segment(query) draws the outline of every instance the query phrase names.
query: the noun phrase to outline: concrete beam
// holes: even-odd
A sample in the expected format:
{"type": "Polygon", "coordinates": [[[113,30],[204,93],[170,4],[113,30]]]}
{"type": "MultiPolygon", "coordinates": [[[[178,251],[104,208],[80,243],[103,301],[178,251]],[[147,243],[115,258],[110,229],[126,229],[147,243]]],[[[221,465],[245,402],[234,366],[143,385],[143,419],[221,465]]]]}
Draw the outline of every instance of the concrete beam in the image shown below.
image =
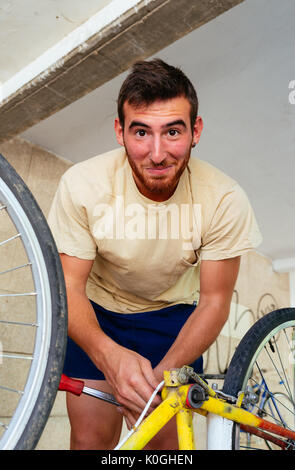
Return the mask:
{"type": "Polygon", "coordinates": [[[46,118],[105,83],[129,68],[135,60],[144,59],[154,54],[175,41],[245,0],[142,0],[134,7],[125,12],[77,46],[46,69],[5,98],[0,103],[0,142],[7,140],[22,132],[46,118]]]}

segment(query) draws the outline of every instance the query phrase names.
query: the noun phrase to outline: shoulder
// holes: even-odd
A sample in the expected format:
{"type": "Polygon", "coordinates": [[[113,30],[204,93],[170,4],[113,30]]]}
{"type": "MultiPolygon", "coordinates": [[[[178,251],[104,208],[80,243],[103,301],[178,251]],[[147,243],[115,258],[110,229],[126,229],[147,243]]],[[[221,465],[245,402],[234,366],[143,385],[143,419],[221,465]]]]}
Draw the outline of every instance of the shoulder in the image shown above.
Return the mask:
{"type": "Polygon", "coordinates": [[[68,169],[64,174],[62,178],[68,182],[75,181],[85,182],[86,183],[99,180],[103,181],[104,177],[107,179],[112,177],[114,173],[122,168],[125,162],[126,158],[125,150],[122,147],[114,150],[101,154],[75,164],[68,169]]]}
{"type": "Polygon", "coordinates": [[[73,165],[63,175],[60,181],[58,190],[61,198],[70,201],[76,207],[81,207],[91,212],[96,204],[101,203],[107,203],[112,198],[118,182],[122,178],[122,174],[126,160],[125,149],[118,149],[96,156],[73,165]]]}
{"type": "Polygon", "coordinates": [[[215,189],[218,193],[226,191],[232,188],[237,185],[237,182],[231,177],[219,169],[207,162],[199,159],[195,157],[191,157],[189,164],[189,168],[194,188],[198,186],[200,190],[211,189],[215,189]]]}
{"type": "Polygon", "coordinates": [[[230,215],[234,218],[246,217],[251,208],[249,200],[247,195],[237,181],[209,163],[192,157],[189,164],[191,188],[194,203],[199,204],[202,212],[202,230],[205,234],[212,225],[212,220],[225,220],[230,215]]]}
{"type": "Polygon", "coordinates": [[[239,182],[219,169],[209,163],[199,159],[192,158],[189,165],[191,185],[194,201],[199,202],[205,205],[211,205],[213,209],[219,205],[220,201],[226,198],[236,199],[242,201],[248,202],[248,197],[245,191],[242,187],[239,182]]]}
{"type": "Polygon", "coordinates": [[[83,204],[84,201],[89,201],[98,202],[106,197],[111,197],[115,189],[116,181],[121,178],[126,160],[126,155],[124,149],[119,148],[111,151],[91,158],[75,164],[66,171],[61,178],[60,187],[72,194],[72,199],[83,204]]]}

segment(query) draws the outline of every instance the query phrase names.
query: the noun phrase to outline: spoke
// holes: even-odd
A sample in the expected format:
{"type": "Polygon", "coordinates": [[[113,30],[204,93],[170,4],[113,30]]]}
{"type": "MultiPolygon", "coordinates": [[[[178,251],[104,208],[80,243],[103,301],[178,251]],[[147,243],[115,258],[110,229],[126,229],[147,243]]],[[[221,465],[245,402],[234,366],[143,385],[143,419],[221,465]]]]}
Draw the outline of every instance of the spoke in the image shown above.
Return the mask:
{"type": "MultiPolygon", "coordinates": [[[[275,396],[274,395],[274,394],[270,392],[265,381],[265,389],[270,395],[270,396],[267,400],[267,402],[270,398],[276,401],[291,414],[294,415],[294,412],[291,410],[275,396]]],[[[272,418],[277,424],[281,424],[288,429],[293,430],[291,427],[287,426],[283,423],[281,417],[280,419],[276,418],[271,414],[264,409],[266,408],[263,408],[262,412],[264,412],[266,416],[272,418]]],[[[249,379],[251,380],[260,388],[261,388],[261,384],[260,384],[252,377],[249,379]]],[[[256,364],[260,372],[262,377],[265,380],[256,361],[256,364]]],[[[257,404],[255,407],[259,410],[261,411],[257,404]]]]}
{"type": "Polygon", "coordinates": [[[14,325],[25,326],[36,327],[39,325],[36,323],[30,323],[22,322],[12,321],[0,320],[0,324],[14,325]]]}
{"type": "Polygon", "coordinates": [[[31,360],[33,360],[33,356],[26,355],[22,354],[14,354],[4,353],[0,353],[0,358],[18,359],[31,360]]]}
{"type": "MultiPolygon", "coordinates": [[[[251,380],[257,385],[259,389],[264,389],[269,395],[272,399],[272,394],[269,390],[269,388],[263,374],[261,369],[259,366],[258,362],[256,360],[256,366],[260,374],[262,381],[262,383],[258,383],[254,378],[255,377],[251,377],[251,380]]],[[[267,402],[267,398],[263,404],[263,408],[262,409],[260,408],[256,405],[257,408],[261,411],[262,411],[268,416],[278,423],[282,424],[281,423],[281,418],[279,415],[280,420],[279,420],[273,416],[273,414],[268,413],[265,409],[265,403],[267,402]]],[[[282,406],[284,406],[283,403],[282,406]]]]}
{"type": "Polygon", "coordinates": [[[13,268],[8,269],[4,271],[0,272],[0,275],[5,274],[9,272],[16,271],[14,270],[20,269],[24,267],[31,266],[32,263],[25,263],[27,264],[20,265],[13,268]]]}
{"type": "MultiPolygon", "coordinates": [[[[269,352],[267,348],[265,346],[265,350],[276,371],[280,379],[282,384],[283,384],[287,394],[288,394],[289,397],[292,396],[292,395],[289,388],[288,383],[288,379],[286,384],[281,374],[273,360],[273,358],[271,357],[269,352]]],[[[280,363],[282,364],[279,352],[278,351],[278,355],[280,359],[280,363]]],[[[284,373],[284,370],[282,366],[283,371],[284,373]]],[[[275,343],[276,345],[276,342],[275,343]]]]}
{"type": "MultiPolygon", "coordinates": [[[[288,378],[286,375],[285,369],[282,362],[281,355],[278,348],[277,342],[274,337],[274,340],[275,346],[279,359],[280,363],[285,379],[286,386],[288,390],[288,395],[291,400],[292,400],[292,393],[290,387],[288,378]]],[[[285,334],[286,337],[286,333],[284,329],[283,331],[285,334]]],[[[289,341],[288,344],[289,346],[289,341]]]]}
{"type": "Polygon", "coordinates": [[[24,392],[21,390],[19,390],[3,386],[0,385],[0,389],[3,390],[16,393],[22,395],[23,395],[24,392]]]}
{"type": "Polygon", "coordinates": [[[285,329],[283,330],[285,339],[288,347],[289,347],[290,353],[291,354],[292,354],[294,360],[294,346],[295,332],[295,328],[293,328],[291,338],[288,338],[287,334],[285,329]]]}
{"type": "Polygon", "coordinates": [[[0,297],[10,297],[27,296],[32,296],[37,295],[37,292],[30,292],[28,293],[11,294],[0,294],[0,297]]]}
{"type": "Polygon", "coordinates": [[[1,242],[0,241],[0,246],[1,246],[21,236],[21,234],[19,233],[14,236],[8,239],[1,242]]]}
{"type": "Polygon", "coordinates": [[[5,428],[7,431],[8,427],[6,424],[5,424],[1,422],[0,421],[0,426],[5,428]]]}

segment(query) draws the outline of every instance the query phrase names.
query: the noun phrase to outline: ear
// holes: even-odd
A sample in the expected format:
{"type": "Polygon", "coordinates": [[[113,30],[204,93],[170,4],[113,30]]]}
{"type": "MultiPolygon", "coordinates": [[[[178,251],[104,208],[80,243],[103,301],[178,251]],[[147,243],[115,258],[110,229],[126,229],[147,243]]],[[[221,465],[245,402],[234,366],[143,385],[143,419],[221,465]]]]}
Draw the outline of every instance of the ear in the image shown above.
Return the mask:
{"type": "Polygon", "coordinates": [[[114,126],[117,142],[120,144],[118,145],[124,146],[123,129],[123,128],[118,117],[115,120],[114,126]]]}
{"type": "Polygon", "coordinates": [[[194,147],[199,142],[203,128],[203,121],[201,117],[199,116],[197,116],[193,130],[193,139],[194,147]]]}

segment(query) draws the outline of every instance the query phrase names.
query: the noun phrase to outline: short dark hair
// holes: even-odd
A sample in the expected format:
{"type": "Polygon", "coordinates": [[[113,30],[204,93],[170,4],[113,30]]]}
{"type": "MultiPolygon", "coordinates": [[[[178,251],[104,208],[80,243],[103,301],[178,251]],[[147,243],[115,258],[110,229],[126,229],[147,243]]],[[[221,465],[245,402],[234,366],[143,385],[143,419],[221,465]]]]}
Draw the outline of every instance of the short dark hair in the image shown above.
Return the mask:
{"type": "Polygon", "coordinates": [[[134,63],[131,71],[123,83],[120,90],[117,102],[119,120],[124,129],[124,113],[123,108],[125,101],[134,106],[148,105],[158,100],[164,101],[173,98],[183,96],[188,99],[191,106],[191,111],[190,116],[192,131],[194,126],[196,118],[198,114],[198,106],[199,106],[197,94],[195,89],[191,82],[180,68],[172,66],[159,59],[154,59],[150,61],[138,61],[134,63]]]}

